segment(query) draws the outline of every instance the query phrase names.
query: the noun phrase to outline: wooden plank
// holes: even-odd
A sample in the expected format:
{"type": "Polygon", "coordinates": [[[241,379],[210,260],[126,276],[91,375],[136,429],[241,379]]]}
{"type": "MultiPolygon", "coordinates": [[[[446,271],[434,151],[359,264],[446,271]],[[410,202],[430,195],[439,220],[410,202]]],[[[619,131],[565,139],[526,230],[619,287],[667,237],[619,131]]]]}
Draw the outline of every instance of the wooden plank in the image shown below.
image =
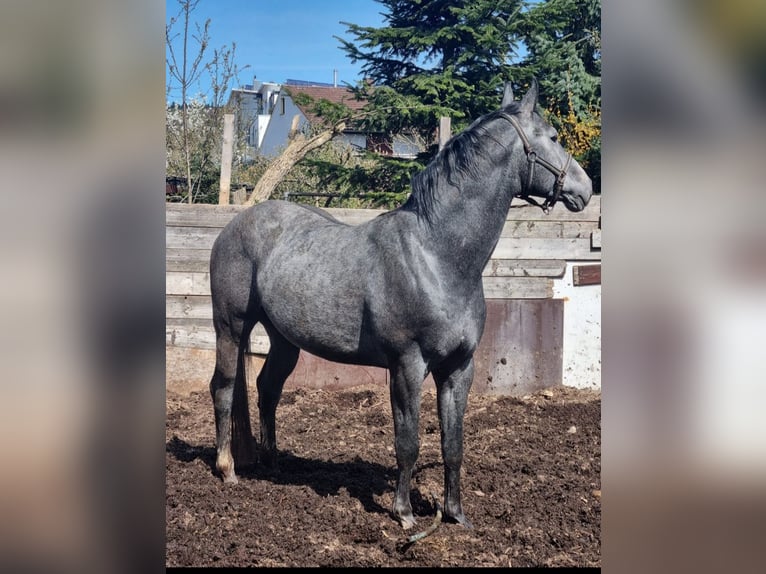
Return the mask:
{"type": "Polygon", "coordinates": [[[564,221],[520,220],[511,220],[506,222],[501,232],[501,237],[532,238],[589,238],[597,228],[595,222],[585,221],[564,221]]]}
{"type": "Polygon", "coordinates": [[[484,294],[486,299],[545,299],[553,297],[553,279],[545,277],[483,277],[484,294]]]}
{"type": "Polygon", "coordinates": [[[210,296],[194,296],[166,295],[166,321],[187,320],[201,320],[212,321],[212,305],[210,296]]]}
{"type": "MultiPolygon", "coordinates": [[[[191,330],[192,328],[200,331],[207,330],[214,332],[214,328],[212,318],[185,318],[166,318],[166,326],[177,327],[191,330]]],[[[254,327],[251,333],[252,336],[267,337],[267,333],[262,324],[258,323],[254,327]]]]}
{"type": "MultiPolygon", "coordinates": [[[[554,259],[490,259],[482,274],[486,276],[511,277],[522,277],[537,276],[561,278],[565,270],[565,261],[554,259]]],[[[196,249],[167,249],[166,254],[166,272],[209,273],[210,250],[196,249]]]]}
{"type": "Polygon", "coordinates": [[[584,238],[500,238],[491,259],[554,259],[577,260],[601,260],[601,250],[592,250],[590,244],[590,238],[584,238]]]}
{"type": "Polygon", "coordinates": [[[207,273],[209,270],[209,263],[211,251],[208,249],[186,249],[172,248],[166,250],[166,272],[196,272],[207,273]]]}
{"type": "Polygon", "coordinates": [[[214,242],[221,230],[220,228],[167,226],[166,229],[166,249],[184,248],[185,249],[211,249],[214,242]]]}
{"type": "Polygon", "coordinates": [[[189,322],[177,322],[166,319],[166,345],[170,346],[195,348],[204,349],[215,349],[215,335],[211,320],[209,326],[202,324],[197,324],[189,322]]]}
{"type": "Polygon", "coordinates": [[[579,265],[573,267],[573,285],[577,286],[588,285],[594,285],[601,284],[601,265],[579,265]]]}
{"type": "Polygon", "coordinates": [[[211,295],[209,273],[170,272],[166,272],[166,295],[189,295],[193,296],[204,295],[211,295]]]}
{"type": "Polygon", "coordinates": [[[564,275],[566,268],[566,261],[562,260],[531,260],[523,259],[519,260],[507,259],[491,259],[488,263],[483,272],[483,276],[506,277],[543,277],[560,278],[564,275]]]}
{"type": "MultiPolygon", "coordinates": [[[[208,319],[166,319],[166,345],[172,346],[211,349],[215,349],[215,333],[212,320],[208,319]]],[[[249,352],[253,353],[264,354],[268,353],[269,345],[268,336],[262,326],[257,324],[251,334],[249,352]]]]}
{"type": "Polygon", "coordinates": [[[203,319],[212,320],[212,305],[210,296],[178,295],[166,295],[166,319],[173,319],[182,318],[203,319]]]}
{"type": "Polygon", "coordinates": [[[207,204],[187,204],[174,203],[170,204],[166,204],[166,226],[214,227],[223,228],[233,217],[245,208],[240,205],[226,205],[226,206],[207,204]]]}
{"type": "MultiPolygon", "coordinates": [[[[172,317],[212,317],[210,298],[208,273],[167,272],[166,277],[166,313],[172,317]]],[[[547,276],[525,276],[485,276],[483,280],[485,288],[485,297],[490,298],[543,298],[552,296],[547,289],[552,289],[552,279],[547,276]]]]}

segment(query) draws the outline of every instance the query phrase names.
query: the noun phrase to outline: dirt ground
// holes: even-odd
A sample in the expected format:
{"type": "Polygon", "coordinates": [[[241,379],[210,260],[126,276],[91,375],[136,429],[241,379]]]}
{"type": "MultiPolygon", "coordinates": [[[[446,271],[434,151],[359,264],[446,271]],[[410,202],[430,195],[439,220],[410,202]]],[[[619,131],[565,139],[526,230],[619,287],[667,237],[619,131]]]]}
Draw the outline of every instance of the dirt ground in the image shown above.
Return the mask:
{"type": "MultiPolygon", "coordinates": [[[[406,537],[431,525],[436,512],[431,493],[441,500],[443,475],[434,389],[424,391],[420,424],[421,449],[412,484],[413,509],[418,522],[416,530],[404,531],[391,515],[396,466],[393,448],[393,425],[386,387],[364,386],[341,391],[297,389],[284,391],[277,415],[278,468],[240,472],[238,485],[225,485],[214,473],[214,423],[211,399],[207,392],[193,392],[188,396],[168,392],[166,432],[166,566],[285,566],[289,567],[398,566],[478,566],[482,567],[551,566],[601,567],[600,393],[560,387],[522,398],[471,394],[465,419],[462,491],[464,509],[475,529],[444,522],[429,537],[409,545],[406,537]]],[[[256,398],[251,390],[250,400],[254,434],[258,436],[256,398]]]]}

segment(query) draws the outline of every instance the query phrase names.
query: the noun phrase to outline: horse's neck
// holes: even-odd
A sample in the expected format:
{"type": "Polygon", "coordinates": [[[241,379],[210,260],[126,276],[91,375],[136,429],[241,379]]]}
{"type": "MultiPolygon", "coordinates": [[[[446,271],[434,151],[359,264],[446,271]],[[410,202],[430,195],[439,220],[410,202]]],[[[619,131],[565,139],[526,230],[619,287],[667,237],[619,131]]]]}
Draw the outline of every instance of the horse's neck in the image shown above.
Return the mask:
{"type": "Polygon", "coordinates": [[[480,179],[465,181],[460,189],[452,189],[443,197],[439,198],[437,211],[428,232],[432,235],[432,244],[442,260],[452,267],[453,271],[464,277],[479,278],[500,237],[512,197],[508,191],[507,182],[498,184],[498,179],[488,174],[480,179]]]}

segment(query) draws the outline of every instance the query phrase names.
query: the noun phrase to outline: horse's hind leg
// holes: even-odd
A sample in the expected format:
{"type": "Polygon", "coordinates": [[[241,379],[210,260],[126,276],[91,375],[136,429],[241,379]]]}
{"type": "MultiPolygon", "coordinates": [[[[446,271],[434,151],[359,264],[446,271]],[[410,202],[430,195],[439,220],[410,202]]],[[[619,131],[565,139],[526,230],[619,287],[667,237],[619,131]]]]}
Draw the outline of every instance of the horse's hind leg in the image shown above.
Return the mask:
{"type": "Polygon", "coordinates": [[[261,461],[269,465],[274,465],[276,453],[276,439],[275,420],[276,410],[282,391],[285,382],[296,365],[299,355],[299,349],[284,338],[271,327],[266,325],[270,340],[270,349],[265,362],[257,378],[259,416],[260,422],[260,450],[261,461]]]}
{"type": "Polygon", "coordinates": [[[236,321],[232,324],[222,324],[219,320],[216,331],[216,361],[215,370],[210,383],[210,390],[214,405],[216,433],[216,468],[221,474],[225,483],[236,483],[235,462],[232,452],[232,436],[237,455],[237,464],[244,467],[252,462],[252,438],[247,401],[244,358],[244,348],[252,326],[247,326],[241,321],[236,321]]]}

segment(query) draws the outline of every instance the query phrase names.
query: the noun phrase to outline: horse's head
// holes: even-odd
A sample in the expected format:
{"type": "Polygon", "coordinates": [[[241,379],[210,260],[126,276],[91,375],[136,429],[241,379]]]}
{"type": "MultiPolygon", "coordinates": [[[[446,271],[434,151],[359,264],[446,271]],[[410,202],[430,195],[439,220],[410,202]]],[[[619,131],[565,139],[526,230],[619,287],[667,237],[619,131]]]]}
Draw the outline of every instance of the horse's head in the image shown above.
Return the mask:
{"type": "Polygon", "coordinates": [[[544,202],[541,206],[547,212],[560,199],[570,211],[581,211],[588,203],[592,194],[592,181],[584,170],[558,142],[556,130],[535,111],[538,95],[538,82],[533,79],[531,87],[515,108],[509,108],[513,102],[513,94],[510,83],[506,83],[502,104],[501,116],[510,122],[519,134],[519,144],[523,149],[527,160],[523,162],[525,173],[521,174],[523,190],[519,196],[534,203],[530,196],[545,198],[544,202]]]}

